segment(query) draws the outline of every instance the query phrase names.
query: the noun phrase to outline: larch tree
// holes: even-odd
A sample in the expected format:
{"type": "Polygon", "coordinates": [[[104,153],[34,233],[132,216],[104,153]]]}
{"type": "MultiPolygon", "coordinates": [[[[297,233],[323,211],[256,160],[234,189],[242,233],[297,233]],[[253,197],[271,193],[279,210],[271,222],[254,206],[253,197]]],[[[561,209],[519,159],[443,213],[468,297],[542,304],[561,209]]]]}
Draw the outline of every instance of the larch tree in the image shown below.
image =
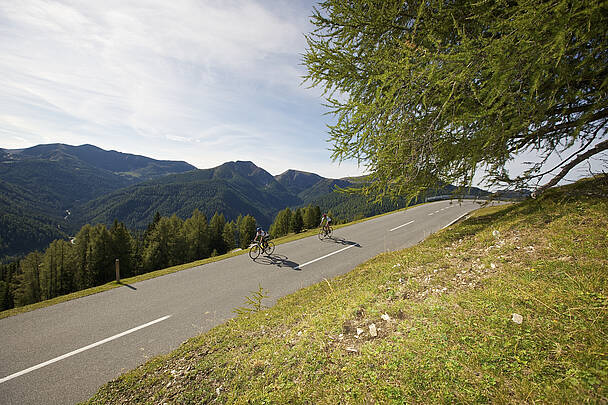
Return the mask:
{"type": "Polygon", "coordinates": [[[210,239],[210,243],[211,249],[215,251],[217,255],[218,254],[222,254],[226,252],[227,248],[224,241],[223,236],[224,227],[226,223],[225,215],[215,212],[209,223],[210,239]]]}
{"type": "Polygon", "coordinates": [[[186,243],[188,248],[188,260],[193,261],[208,257],[210,255],[209,240],[209,233],[207,220],[204,214],[197,209],[195,209],[192,216],[185,220],[182,231],[186,239],[186,243]]]}
{"type": "Polygon", "coordinates": [[[278,212],[273,223],[272,223],[270,227],[269,232],[273,237],[278,237],[283,236],[288,234],[290,230],[290,225],[292,214],[291,208],[286,208],[278,212]]]}
{"type": "Polygon", "coordinates": [[[246,215],[242,220],[239,229],[239,233],[240,247],[244,249],[248,247],[255,236],[256,232],[256,221],[254,217],[250,215],[246,215]]]}
{"type": "Polygon", "coordinates": [[[370,172],[370,181],[360,190],[373,196],[404,195],[410,198],[448,183],[469,187],[478,172],[482,173],[487,184],[514,187],[538,187],[539,192],[557,183],[575,166],[608,149],[606,130],[608,118],[608,3],[604,0],[540,0],[518,1],[487,0],[325,0],[316,7],[311,18],[316,29],[307,36],[307,48],[302,60],[307,67],[306,82],[323,89],[336,122],[328,128],[335,161],[355,159],[370,172]],[[508,163],[524,153],[536,156],[528,170],[514,177],[506,169],[508,163]],[[561,163],[549,166],[556,154],[561,163]]]}
{"type": "Polygon", "coordinates": [[[115,260],[118,259],[119,261],[120,274],[122,278],[130,277],[136,274],[136,262],[135,257],[136,247],[136,243],[124,223],[115,220],[109,231],[111,235],[112,243],[112,252],[115,260]]]}
{"type": "Polygon", "coordinates": [[[236,247],[236,226],[234,222],[230,221],[225,223],[224,228],[222,234],[223,241],[227,251],[230,251],[236,247]]]}
{"type": "Polygon", "coordinates": [[[302,214],[302,209],[298,207],[293,213],[290,220],[290,230],[295,233],[299,233],[303,230],[304,222],[302,214]]]}

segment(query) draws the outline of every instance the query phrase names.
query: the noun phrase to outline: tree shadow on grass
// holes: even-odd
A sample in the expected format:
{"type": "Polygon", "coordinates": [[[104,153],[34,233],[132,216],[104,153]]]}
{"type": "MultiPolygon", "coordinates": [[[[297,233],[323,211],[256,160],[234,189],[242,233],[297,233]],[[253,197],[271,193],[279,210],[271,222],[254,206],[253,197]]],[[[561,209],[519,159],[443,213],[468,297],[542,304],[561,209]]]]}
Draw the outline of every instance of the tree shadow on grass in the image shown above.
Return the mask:
{"type": "Polygon", "coordinates": [[[254,260],[255,263],[266,265],[272,265],[276,266],[280,268],[290,268],[297,271],[301,271],[299,264],[294,262],[290,260],[285,256],[276,254],[271,255],[261,256],[254,260]]]}
{"type": "Polygon", "coordinates": [[[449,242],[453,242],[466,237],[475,235],[480,232],[486,229],[490,226],[513,212],[517,207],[516,205],[512,205],[499,211],[480,216],[476,216],[471,218],[467,218],[459,227],[450,229],[450,232],[447,232],[441,235],[441,238],[449,242]]]}

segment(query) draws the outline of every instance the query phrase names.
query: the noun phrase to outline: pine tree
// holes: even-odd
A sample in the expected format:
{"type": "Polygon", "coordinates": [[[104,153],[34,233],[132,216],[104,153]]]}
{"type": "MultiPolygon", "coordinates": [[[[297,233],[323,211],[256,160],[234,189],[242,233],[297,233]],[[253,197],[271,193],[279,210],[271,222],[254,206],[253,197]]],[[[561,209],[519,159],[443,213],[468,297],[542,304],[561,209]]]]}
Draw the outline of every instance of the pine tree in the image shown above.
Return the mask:
{"type": "Polygon", "coordinates": [[[304,210],[303,218],[304,220],[304,225],[306,229],[312,229],[315,227],[314,224],[314,220],[315,220],[314,216],[314,212],[312,212],[312,205],[308,205],[304,210]]]}
{"type": "Polygon", "coordinates": [[[315,228],[319,226],[321,219],[321,210],[319,206],[313,206],[312,209],[313,217],[312,215],[313,224],[313,228],[315,228]]]}
{"type": "Polygon", "coordinates": [[[91,270],[94,276],[92,285],[100,285],[115,279],[115,258],[113,254],[112,237],[106,226],[102,224],[98,224],[91,229],[90,244],[90,256],[91,270]]]}
{"type": "Polygon", "coordinates": [[[295,233],[299,233],[302,231],[303,225],[302,209],[298,207],[291,217],[290,226],[290,230],[295,233]]]}
{"type": "Polygon", "coordinates": [[[235,224],[233,222],[229,222],[225,224],[224,229],[222,233],[223,240],[227,250],[228,252],[236,247],[236,238],[235,234],[236,228],[235,224]]]}
{"type": "Polygon", "coordinates": [[[18,270],[18,262],[13,262],[5,264],[0,264],[1,275],[0,280],[0,312],[8,309],[14,308],[14,296],[15,286],[13,281],[14,275],[18,270]]]}
{"type": "Polygon", "coordinates": [[[94,272],[93,272],[91,259],[92,249],[90,241],[92,229],[91,225],[85,224],[77,234],[74,240],[74,249],[72,250],[76,267],[74,281],[76,290],[81,290],[94,285],[94,272]]]}
{"type": "Polygon", "coordinates": [[[241,238],[240,231],[244,218],[240,213],[234,223],[235,225],[235,243],[236,243],[235,247],[241,247],[241,243],[240,236],[241,238]]]}
{"type": "Polygon", "coordinates": [[[42,263],[42,254],[36,251],[29,254],[19,262],[21,281],[19,288],[15,295],[15,302],[16,306],[22,306],[38,302],[40,301],[42,296],[40,284],[40,267],[42,263]]]}
{"type": "Polygon", "coordinates": [[[184,221],[175,214],[169,218],[170,232],[169,248],[170,254],[170,260],[169,265],[172,266],[188,262],[187,258],[188,254],[188,248],[185,236],[182,232],[184,221]]]}
{"type": "Polygon", "coordinates": [[[226,252],[226,246],[223,239],[223,232],[226,221],[224,215],[216,212],[212,218],[209,225],[210,231],[210,241],[211,249],[216,251],[217,254],[222,254],[226,252]]]}
{"type": "Polygon", "coordinates": [[[279,212],[275,218],[275,220],[270,228],[270,234],[274,237],[278,237],[283,236],[288,234],[290,229],[290,224],[292,213],[289,207],[279,212]]]}
{"type": "Polygon", "coordinates": [[[120,274],[121,278],[131,277],[136,274],[135,259],[136,242],[135,241],[123,223],[115,220],[110,230],[112,242],[112,256],[119,261],[120,274]]]}
{"type": "Polygon", "coordinates": [[[162,217],[158,211],[156,211],[152,220],[148,225],[143,235],[143,240],[146,240],[151,232],[153,231],[162,217]]]}
{"type": "Polygon", "coordinates": [[[1,282],[0,280],[0,311],[3,311],[12,308],[11,304],[10,303],[10,287],[9,283],[2,280],[1,282]]]}
{"type": "Polygon", "coordinates": [[[256,232],[256,220],[250,215],[246,215],[243,219],[239,228],[239,233],[240,247],[244,249],[247,248],[255,236],[256,232]]]}
{"type": "Polygon", "coordinates": [[[187,254],[187,249],[185,236],[181,232],[183,225],[183,221],[174,214],[171,218],[161,217],[154,229],[150,234],[146,242],[143,255],[144,267],[147,271],[151,271],[161,269],[182,263],[186,260],[187,254]]]}
{"type": "Polygon", "coordinates": [[[210,254],[210,250],[209,231],[206,217],[197,209],[195,209],[191,217],[184,222],[182,229],[182,233],[185,237],[186,245],[188,249],[187,258],[188,261],[196,261],[208,257],[210,254]]]}
{"type": "Polygon", "coordinates": [[[71,244],[64,240],[54,240],[48,247],[44,253],[41,266],[40,281],[42,295],[41,299],[45,300],[71,292],[75,290],[74,282],[76,266],[71,244]]]}

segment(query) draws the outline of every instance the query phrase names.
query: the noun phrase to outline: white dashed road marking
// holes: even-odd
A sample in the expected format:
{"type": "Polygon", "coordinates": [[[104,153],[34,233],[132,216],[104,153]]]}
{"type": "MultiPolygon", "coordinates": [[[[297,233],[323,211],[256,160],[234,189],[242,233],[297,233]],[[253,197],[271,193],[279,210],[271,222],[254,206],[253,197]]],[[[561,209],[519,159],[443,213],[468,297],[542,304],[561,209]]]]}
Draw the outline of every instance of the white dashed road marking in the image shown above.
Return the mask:
{"type": "Polygon", "coordinates": [[[33,371],[80,353],[103,344],[152,325],[165,320],[172,316],[168,315],[163,317],[139,326],[113,336],[94,343],[47,361],[0,379],[0,384],[33,371]]]}
{"type": "Polygon", "coordinates": [[[405,224],[401,225],[389,230],[389,232],[391,232],[405,226],[410,224],[414,222],[414,220],[411,221],[405,224]]]}

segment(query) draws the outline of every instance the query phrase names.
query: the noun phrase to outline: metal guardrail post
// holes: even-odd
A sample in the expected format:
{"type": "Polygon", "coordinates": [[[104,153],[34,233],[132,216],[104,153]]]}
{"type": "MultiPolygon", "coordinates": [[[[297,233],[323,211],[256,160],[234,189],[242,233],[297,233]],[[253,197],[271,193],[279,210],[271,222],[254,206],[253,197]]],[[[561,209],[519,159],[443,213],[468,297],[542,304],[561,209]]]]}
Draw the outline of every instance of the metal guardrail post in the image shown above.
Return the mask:
{"type": "Polygon", "coordinates": [[[117,257],[115,260],[116,279],[116,280],[119,284],[120,282],[120,273],[119,264],[119,260],[117,257]]]}

